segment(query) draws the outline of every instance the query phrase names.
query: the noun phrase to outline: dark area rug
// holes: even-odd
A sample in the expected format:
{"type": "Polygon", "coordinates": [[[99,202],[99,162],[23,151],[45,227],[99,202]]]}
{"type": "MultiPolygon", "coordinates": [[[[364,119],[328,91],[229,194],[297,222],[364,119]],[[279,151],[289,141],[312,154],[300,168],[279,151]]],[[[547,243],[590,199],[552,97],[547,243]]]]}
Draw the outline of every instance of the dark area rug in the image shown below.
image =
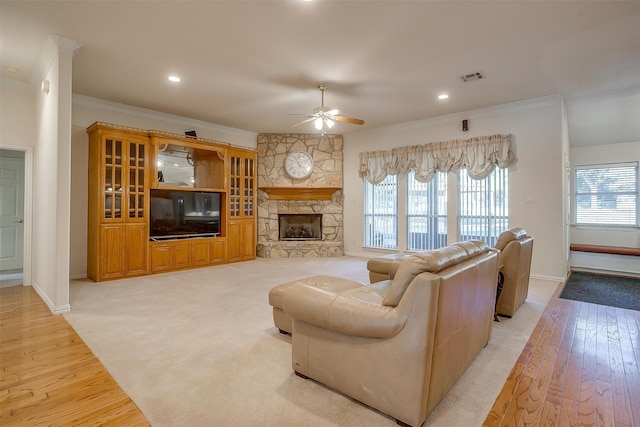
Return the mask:
{"type": "Polygon", "coordinates": [[[615,307],[640,311],[640,279],[584,273],[580,272],[572,272],[561,293],[560,298],[611,306],[615,307]]]}

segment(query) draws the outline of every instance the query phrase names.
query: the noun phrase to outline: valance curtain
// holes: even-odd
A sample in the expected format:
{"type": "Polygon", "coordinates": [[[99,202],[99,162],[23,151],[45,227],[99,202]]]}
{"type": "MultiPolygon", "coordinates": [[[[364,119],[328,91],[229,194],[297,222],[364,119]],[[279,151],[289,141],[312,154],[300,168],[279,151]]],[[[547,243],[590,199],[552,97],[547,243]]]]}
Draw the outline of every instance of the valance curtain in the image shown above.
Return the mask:
{"type": "Polygon", "coordinates": [[[359,153],[360,159],[359,176],[365,178],[372,184],[377,184],[383,181],[387,176],[414,171],[416,180],[424,183],[430,181],[437,172],[457,171],[463,168],[467,169],[470,176],[475,179],[482,179],[491,174],[496,165],[501,168],[506,168],[515,161],[516,157],[511,150],[511,134],[476,137],[469,139],[464,139],[395,148],[389,151],[382,150],[359,153]]]}

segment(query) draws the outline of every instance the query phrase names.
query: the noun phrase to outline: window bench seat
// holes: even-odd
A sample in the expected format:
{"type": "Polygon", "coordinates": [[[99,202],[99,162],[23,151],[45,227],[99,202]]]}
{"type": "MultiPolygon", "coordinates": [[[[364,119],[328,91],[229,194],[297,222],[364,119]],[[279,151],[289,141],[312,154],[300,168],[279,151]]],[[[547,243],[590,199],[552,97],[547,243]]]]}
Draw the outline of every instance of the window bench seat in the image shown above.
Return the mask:
{"type": "Polygon", "coordinates": [[[615,246],[594,245],[580,244],[570,244],[570,251],[583,252],[587,252],[608,254],[621,255],[640,256],[640,248],[619,247],[615,246]]]}

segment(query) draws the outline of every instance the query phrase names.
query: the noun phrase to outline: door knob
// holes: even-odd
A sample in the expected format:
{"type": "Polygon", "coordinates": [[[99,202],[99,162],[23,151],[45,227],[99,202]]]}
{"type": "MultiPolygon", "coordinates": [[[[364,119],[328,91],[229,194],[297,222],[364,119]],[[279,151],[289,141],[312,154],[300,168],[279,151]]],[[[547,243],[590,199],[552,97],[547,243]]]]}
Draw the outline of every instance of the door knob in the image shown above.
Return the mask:
{"type": "Polygon", "coordinates": [[[18,219],[20,220],[16,220],[15,223],[23,223],[24,222],[23,219],[18,219]]]}

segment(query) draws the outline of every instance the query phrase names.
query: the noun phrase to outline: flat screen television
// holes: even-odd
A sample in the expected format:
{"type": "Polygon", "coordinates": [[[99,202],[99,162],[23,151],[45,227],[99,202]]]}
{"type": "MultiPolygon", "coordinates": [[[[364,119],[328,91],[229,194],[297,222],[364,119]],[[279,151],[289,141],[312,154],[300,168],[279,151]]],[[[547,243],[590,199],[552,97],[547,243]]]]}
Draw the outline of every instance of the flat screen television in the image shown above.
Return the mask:
{"type": "Polygon", "coordinates": [[[212,192],[155,189],[150,189],[150,240],[157,240],[197,237],[213,237],[220,235],[220,209],[221,200],[220,193],[212,192]]]}

